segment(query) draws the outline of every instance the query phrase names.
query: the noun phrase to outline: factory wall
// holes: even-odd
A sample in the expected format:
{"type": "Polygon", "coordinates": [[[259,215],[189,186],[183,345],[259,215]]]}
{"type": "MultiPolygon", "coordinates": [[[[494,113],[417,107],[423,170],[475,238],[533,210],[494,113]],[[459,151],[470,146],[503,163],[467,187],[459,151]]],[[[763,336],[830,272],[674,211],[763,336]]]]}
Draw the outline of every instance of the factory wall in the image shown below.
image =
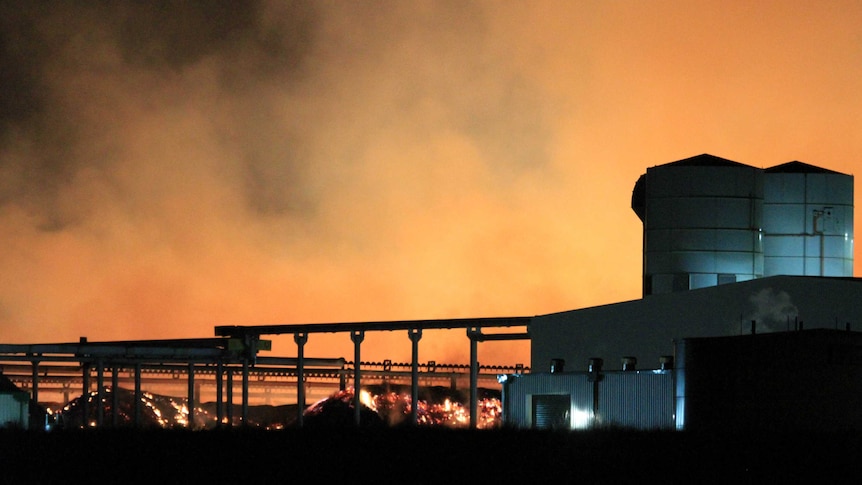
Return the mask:
{"type": "Polygon", "coordinates": [[[507,425],[524,428],[549,428],[582,429],[590,427],[593,417],[594,386],[586,373],[538,373],[510,375],[502,384],[503,415],[507,425]],[[562,414],[555,417],[541,416],[546,408],[557,408],[562,414]],[[564,399],[563,409],[558,403],[560,399],[564,399]]]}
{"type": "Polygon", "coordinates": [[[642,371],[633,370],[629,371],[605,371],[595,372],[581,371],[557,373],[536,373],[507,376],[502,387],[504,425],[519,428],[552,429],[585,429],[599,427],[621,427],[649,430],[674,428],[674,407],[673,374],[671,370],[652,370],[642,371]]]}
{"type": "Polygon", "coordinates": [[[658,368],[660,357],[674,353],[674,339],[742,335],[751,333],[751,320],[755,321],[755,332],[762,333],[792,330],[801,325],[805,328],[843,329],[849,324],[852,329],[862,329],[862,279],[791,276],[773,276],[749,281],[682,292],[649,296],[643,299],[534,317],[530,326],[531,342],[531,368],[544,369],[552,359],[564,359],[571,369],[583,368],[591,357],[604,358],[606,370],[619,369],[620,359],[626,356],[636,356],[641,368],[658,368]]]}
{"type": "Polygon", "coordinates": [[[620,427],[638,429],[670,429],[717,432],[862,431],[862,333],[844,330],[824,329],[802,330],[725,337],[687,338],[676,342],[674,367],[657,370],[583,371],[506,376],[503,380],[503,416],[505,425],[523,428],[552,428],[581,429],[597,427],[620,427]]]}

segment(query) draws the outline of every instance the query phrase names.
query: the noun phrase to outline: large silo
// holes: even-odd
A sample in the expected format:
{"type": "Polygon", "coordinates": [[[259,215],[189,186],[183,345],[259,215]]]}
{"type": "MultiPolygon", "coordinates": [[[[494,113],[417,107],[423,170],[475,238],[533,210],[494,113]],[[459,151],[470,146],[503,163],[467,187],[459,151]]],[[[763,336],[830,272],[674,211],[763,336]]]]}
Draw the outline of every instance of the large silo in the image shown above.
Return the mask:
{"type": "Polygon", "coordinates": [[[651,168],[635,184],[631,206],[644,223],[643,244],[643,296],[705,287],[757,278],[763,276],[763,255],[761,233],[763,201],[763,170],[710,155],[705,154],[651,168]]]}
{"type": "Polygon", "coordinates": [[[847,277],[853,277],[853,176],[794,161],[764,170],[764,275],[797,275],[847,277]]]}

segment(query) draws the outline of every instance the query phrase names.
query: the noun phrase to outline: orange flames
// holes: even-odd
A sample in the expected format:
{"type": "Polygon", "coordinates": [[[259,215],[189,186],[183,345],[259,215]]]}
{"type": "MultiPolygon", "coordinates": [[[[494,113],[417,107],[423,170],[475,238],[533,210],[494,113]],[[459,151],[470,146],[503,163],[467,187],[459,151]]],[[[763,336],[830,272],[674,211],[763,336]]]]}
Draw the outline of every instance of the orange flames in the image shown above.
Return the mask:
{"type": "MultiPolygon", "coordinates": [[[[470,422],[470,412],[469,405],[446,398],[441,402],[431,402],[420,399],[417,403],[417,424],[424,426],[443,426],[457,428],[468,427],[470,422]]],[[[396,425],[408,422],[412,411],[412,400],[410,395],[406,393],[389,391],[378,394],[374,394],[363,388],[360,392],[360,403],[379,415],[388,425],[396,425]]],[[[478,414],[477,427],[481,429],[487,429],[499,427],[501,422],[502,406],[500,399],[492,397],[479,398],[477,406],[478,414]]],[[[329,398],[343,399],[348,396],[352,396],[352,389],[345,391],[341,391],[329,398]]]]}

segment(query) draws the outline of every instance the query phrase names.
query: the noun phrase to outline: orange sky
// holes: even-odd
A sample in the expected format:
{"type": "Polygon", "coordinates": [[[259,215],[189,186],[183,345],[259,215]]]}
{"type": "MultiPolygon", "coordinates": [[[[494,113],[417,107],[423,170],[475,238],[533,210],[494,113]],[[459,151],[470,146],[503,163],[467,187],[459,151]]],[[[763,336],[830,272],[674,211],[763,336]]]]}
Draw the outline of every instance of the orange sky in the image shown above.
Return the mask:
{"type": "MultiPolygon", "coordinates": [[[[9,343],[208,337],[215,326],[379,320],[534,315],[640,298],[641,223],[630,207],[631,189],[646,168],[706,152],[760,168],[796,160],[857,176],[862,156],[862,5],[858,2],[719,1],[253,2],[213,2],[206,10],[171,0],[163,12],[144,5],[57,6],[24,0],[0,5],[0,247],[0,342],[9,343]]],[[[463,332],[427,332],[420,345],[420,361],[466,362],[469,346],[463,332]]],[[[407,360],[411,349],[407,333],[368,335],[363,358],[407,360]]],[[[352,358],[352,344],[347,335],[311,336],[305,355],[352,358]]],[[[530,363],[527,344],[482,343],[482,363],[530,363]]],[[[294,345],[277,340],[273,354],[293,355],[294,345]]]]}

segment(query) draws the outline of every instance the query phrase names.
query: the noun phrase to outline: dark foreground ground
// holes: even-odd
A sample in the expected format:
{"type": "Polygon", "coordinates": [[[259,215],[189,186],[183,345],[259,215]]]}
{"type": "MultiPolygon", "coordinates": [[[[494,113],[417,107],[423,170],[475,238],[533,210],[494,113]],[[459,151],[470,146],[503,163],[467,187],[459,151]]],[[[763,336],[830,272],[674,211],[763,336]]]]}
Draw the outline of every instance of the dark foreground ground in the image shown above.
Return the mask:
{"type": "Polygon", "coordinates": [[[858,483],[862,466],[862,433],[794,433],[763,435],[725,435],[672,432],[626,432],[622,431],[550,432],[506,430],[476,431],[429,428],[327,429],[189,431],[179,430],[135,431],[129,430],[40,432],[0,431],[0,483],[15,483],[359,483],[446,484],[457,483],[709,483],[858,483]]]}

